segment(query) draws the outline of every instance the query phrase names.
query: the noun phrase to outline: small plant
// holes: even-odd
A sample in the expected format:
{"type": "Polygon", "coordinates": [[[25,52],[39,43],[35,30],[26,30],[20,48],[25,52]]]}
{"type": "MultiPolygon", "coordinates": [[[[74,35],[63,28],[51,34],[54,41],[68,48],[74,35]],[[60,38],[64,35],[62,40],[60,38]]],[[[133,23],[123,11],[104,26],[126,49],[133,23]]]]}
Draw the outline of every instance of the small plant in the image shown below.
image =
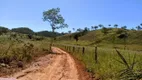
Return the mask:
{"type": "Polygon", "coordinates": [[[138,80],[142,79],[142,72],[138,71],[135,71],[134,68],[136,64],[137,63],[135,59],[136,59],[136,54],[134,55],[132,63],[128,64],[128,63],[122,54],[116,49],[115,49],[117,53],[121,60],[122,61],[117,60],[117,61],[125,66],[125,69],[121,70],[120,73],[120,78],[123,80],[138,80]]]}

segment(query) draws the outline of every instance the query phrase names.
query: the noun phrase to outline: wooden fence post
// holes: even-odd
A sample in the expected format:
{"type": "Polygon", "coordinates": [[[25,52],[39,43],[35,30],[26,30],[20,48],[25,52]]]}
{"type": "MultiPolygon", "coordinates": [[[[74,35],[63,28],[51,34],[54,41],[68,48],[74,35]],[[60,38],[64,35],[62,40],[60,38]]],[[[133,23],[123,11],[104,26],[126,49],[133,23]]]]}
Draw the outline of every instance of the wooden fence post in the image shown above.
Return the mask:
{"type": "Polygon", "coordinates": [[[69,53],[71,50],[70,49],[71,47],[69,45],[69,53]]]}
{"type": "Polygon", "coordinates": [[[80,49],[80,48],[79,46],[78,49],[78,53],[80,49]]]}
{"type": "Polygon", "coordinates": [[[69,46],[67,46],[67,51],[69,51],[69,46]]]}
{"type": "Polygon", "coordinates": [[[82,50],[82,54],[86,53],[85,52],[85,48],[83,46],[82,50]]]}
{"type": "Polygon", "coordinates": [[[75,51],[75,47],[73,45],[73,53],[75,51]]]}
{"type": "Polygon", "coordinates": [[[98,63],[98,56],[97,49],[97,45],[95,48],[95,63],[98,63]]]}

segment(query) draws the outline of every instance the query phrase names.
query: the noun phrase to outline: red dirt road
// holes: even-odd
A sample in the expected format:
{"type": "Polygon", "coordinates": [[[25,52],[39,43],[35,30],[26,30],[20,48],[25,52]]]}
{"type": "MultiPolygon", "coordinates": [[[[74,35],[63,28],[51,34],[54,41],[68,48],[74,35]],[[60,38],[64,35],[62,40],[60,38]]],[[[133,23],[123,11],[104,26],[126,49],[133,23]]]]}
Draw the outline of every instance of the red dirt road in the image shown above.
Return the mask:
{"type": "Polygon", "coordinates": [[[18,80],[83,80],[79,74],[78,70],[77,69],[76,64],[73,58],[66,52],[58,48],[54,47],[52,47],[52,49],[53,53],[57,53],[54,55],[53,54],[45,56],[40,58],[28,68],[27,69],[22,71],[18,73],[13,74],[11,77],[13,77],[17,79],[18,80]]]}

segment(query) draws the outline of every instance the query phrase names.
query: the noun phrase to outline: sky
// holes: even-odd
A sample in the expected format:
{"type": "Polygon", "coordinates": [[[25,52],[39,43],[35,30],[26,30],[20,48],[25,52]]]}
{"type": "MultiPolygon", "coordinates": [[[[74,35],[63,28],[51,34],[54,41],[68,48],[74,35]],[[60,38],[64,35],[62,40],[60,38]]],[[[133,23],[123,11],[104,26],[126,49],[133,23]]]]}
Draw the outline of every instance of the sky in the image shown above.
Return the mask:
{"type": "Polygon", "coordinates": [[[43,22],[42,17],[43,17],[42,13],[52,8],[57,8],[58,6],[61,10],[60,14],[64,17],[65,21],[69,26],[68,28],[64,29],[57,30],[55,31],[62,32],[67,32],[73,28],[78,29],[76,28],[81,28],[94,26],[99,24],[103,24],[104,26],[108,26],[108,24],[115,25],[113,24],[117,24],[120,26],[118,27],[124,26],[126,25],[129,29],[134,28],[142,23],[142,0],[0,0],[0,26],[4,26],[10,29],[20,27],[28,27],[32,29],[32,30],[36,32],[39,31],[46,30],[50,31],[52,29],[51,28],[48,22],[43,22]]]}

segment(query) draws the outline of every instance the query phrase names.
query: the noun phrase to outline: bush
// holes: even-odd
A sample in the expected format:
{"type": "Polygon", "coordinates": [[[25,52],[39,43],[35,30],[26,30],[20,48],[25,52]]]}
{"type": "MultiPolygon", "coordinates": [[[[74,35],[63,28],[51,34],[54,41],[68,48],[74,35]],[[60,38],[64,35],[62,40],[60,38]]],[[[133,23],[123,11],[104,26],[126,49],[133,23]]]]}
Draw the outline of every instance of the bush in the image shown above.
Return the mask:
{"type": "Polygon", "coordinates": [[[0,26],[0,35],[4,33],[7,33],[9,30],[10,29],[0,26]]]}
{"type": "Polygon", "coordinates": [[[112,29],[110,28],[103,27],[101,31],[103,32],[101,33],[108,34],[110,32],[108,31],[112,29]]]}
{"type": "Polygon", "coordinates": [[[25,61],[29,61],[33,58],[31,57],[34,56],[33,51],[34,45],[30,43],[28,43],[24,44],[22,47],[14,48],[12,49],[12,53],[10,54],[12,54],[12,58],[17,58],[14,60],[20,61],[18,60],[25,61]]]}

